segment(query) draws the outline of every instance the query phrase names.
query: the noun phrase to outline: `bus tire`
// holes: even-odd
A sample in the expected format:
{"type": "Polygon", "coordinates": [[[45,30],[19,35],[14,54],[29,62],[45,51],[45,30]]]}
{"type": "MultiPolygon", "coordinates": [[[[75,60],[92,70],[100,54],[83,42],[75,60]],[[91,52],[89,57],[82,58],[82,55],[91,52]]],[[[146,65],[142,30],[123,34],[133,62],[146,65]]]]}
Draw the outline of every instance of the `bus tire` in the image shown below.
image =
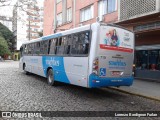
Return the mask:
{"type": "Polygon", "coordinates": [[[23,69],[26,75],[27,75],[31,74],[27,71],[26,70],[26,64],[24,62],[23,67],[23,69]]]}
{"type": "Polygon", "coordinates": [[[55,85],[54,76],[53,70],[51,69],[49,69],[47,73],[47,80],[48,84],[52,86],[55,85]]]}

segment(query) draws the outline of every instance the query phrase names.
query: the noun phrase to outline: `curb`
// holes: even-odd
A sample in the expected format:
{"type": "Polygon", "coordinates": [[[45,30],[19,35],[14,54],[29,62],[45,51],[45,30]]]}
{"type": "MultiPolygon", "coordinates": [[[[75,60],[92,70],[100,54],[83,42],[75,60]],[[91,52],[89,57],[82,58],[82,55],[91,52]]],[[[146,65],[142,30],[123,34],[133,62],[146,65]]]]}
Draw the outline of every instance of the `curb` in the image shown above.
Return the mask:
{"type": "Polygon", "coordinates": [[[160,80],[155,79],[151,79],[147,78],[149,79],[145,78],[141,78],[135,77],[135,79],[143,81],[151,82],[160,83],[160,80]]]}
{"type": "Polygon", "coordinates": [[[156,101],[160,102],[160,99],[154,97],[148,96],[147,96],[140,94],[132,92],[126,91],[121,89],[110,87],[107,88],[114,90],[128,94],[134,95],[137,96],[142,97],[156,101]]]}

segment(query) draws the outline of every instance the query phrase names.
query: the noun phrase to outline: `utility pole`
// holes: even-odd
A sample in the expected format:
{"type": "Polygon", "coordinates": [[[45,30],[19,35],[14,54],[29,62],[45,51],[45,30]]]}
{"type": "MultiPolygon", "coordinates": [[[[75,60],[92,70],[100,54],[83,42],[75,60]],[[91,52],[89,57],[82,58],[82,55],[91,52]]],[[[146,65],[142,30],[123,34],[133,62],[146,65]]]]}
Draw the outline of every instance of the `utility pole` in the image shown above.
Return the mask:
{"type": "Polygon", "coordinates": [[[74,11],[72,17],[73,15],[73,26],[75,29],[76,23],[76,0],[73,0],[74,4],[73,2],[74,7],[74,11]]]}
{"type": "Polygon", "coordinates": [[[29,42],[31,37],[30,34],[30,14],[29,16],[29,42]]]}
{"type": "Polygon", "coordinates": [[[57,13],[56,15],[57,11],[57,5],[56,0],[54,0],[54,23],[53,27],[54,33],[56,32],[57,24],[57,13]]]}

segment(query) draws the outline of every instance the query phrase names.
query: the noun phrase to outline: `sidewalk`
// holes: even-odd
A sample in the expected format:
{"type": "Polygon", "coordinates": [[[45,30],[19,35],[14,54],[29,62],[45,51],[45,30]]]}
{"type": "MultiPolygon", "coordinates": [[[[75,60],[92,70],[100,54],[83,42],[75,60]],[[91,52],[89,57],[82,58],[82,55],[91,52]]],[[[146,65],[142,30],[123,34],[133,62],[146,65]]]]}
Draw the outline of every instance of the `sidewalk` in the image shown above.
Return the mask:
{"type": "Polygon", "coordinates": [[[135,79],[132,86],[129,87],[125,86],[118,88],[110,87],[113,89],[123,92],[135,95],[144,97],[155,100],[160,101],[160,83],[156,82],[155,82],[144,80],[135,79]]]}
{"type": "Polygon", "coordinates": [[[0,60],[0,62],[13,62],[15,60],[0,60]]]}

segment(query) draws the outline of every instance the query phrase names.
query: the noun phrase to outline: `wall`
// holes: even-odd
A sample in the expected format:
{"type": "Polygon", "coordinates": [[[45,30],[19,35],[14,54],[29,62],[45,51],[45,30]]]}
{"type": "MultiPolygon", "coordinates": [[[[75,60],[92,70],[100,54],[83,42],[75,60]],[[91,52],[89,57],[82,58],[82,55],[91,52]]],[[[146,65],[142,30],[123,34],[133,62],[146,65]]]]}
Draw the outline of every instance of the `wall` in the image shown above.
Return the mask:
{"type": "MultiPolygon", "coordinates": [[[[76,9],[75,16],[74,15],[74,5],[73,1],[75,0],[67,0],[67,8],[72,7],[72,21],[68,23],[65,23],[57,27],[56,31],[55,32],[57,32],[69,29],[74,28],[74,23],[76,28],[80,26],[80,24],[84,25],[89,24],[96,22],[96,17],[98,17],[98,1],[100,0],[76,0],[76,6],[75,11],[76,9]],[[94,6],[94,18],[83,22],[80,22],[80,11],[81,9],[93,4],[94,6]],[[75,24],[74,21],[74,16],[75,18],[75,24]]],[[[54,4],[53,0],[45,0],[44,5],[44,31],[43,29],[44,35],[48,35],[52,33],[54,33],[53,29],[54,17],[54,4]]],[[[117,21],[118,19],[118,11],[117,11],[104,15],[104,20],[103,22],[109,23],[113,23],[117,21]]],[[[62,2],[61,2],[57,4],[56,14],[57,12],[57,14],[62,12],[62,2]]]]}
{"type": "Polygon", "coordinates": [[[54,0],[45,0],[44,3],[44,18],[43,33],[44,35],[48,35],[52,33],[53,33],[53,24],[54,10],[54,0]]]}

